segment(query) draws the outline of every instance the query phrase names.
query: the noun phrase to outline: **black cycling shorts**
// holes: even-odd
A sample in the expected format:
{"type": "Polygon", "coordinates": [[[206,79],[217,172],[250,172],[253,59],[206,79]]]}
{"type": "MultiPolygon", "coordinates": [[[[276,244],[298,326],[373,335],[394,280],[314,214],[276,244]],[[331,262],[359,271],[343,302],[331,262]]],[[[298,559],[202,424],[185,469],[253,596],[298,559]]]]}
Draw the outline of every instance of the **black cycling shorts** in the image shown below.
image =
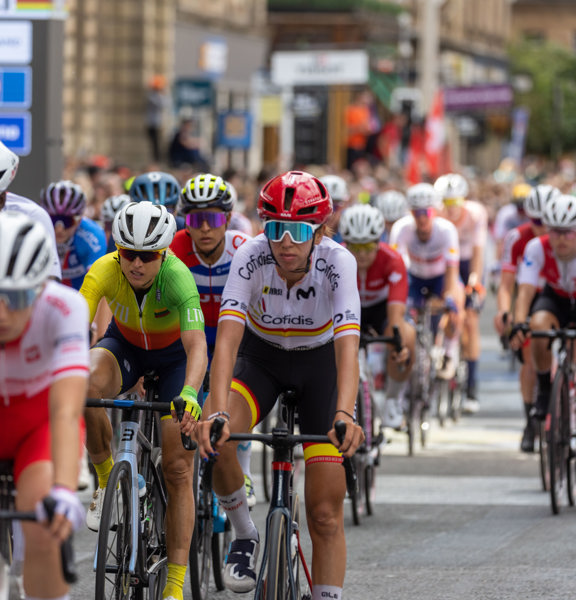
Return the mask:
{"type": "Polygon", "coordinates": [[[572,323],[576,323],[576,302],[566,297],[561,296],[554,292],[550,286],[546,284],[543,289],[538,295],[532,304],[530,314],[531,315],[539,311],[546,311],[554,314],[558,321],[561,329],[572,323]]]}

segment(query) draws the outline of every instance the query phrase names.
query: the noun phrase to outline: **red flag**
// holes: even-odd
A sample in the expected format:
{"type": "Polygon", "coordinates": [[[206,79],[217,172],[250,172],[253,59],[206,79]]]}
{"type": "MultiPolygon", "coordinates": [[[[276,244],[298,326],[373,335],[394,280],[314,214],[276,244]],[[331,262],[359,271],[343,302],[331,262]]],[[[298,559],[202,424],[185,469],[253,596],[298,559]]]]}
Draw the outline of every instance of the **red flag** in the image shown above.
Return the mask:
{"type": "Polygon", "coordinates": [[[422,160],[424,156],[424,133],[420,125],[412,124],[410,134],[409,146],[406,159],[405,178],[410,185],[413,185],[422,181],[422,160]]]}
{"type": "Polygon", "coordinates": [[[424,150],[428,167],[428,173],[431,178],[438,178],[443,172],[443,161],[446,142],[446,130],[444,122],[444,113],[443,94],[440,89],[436,92],[430,112],[426,120],[424,150]]]}

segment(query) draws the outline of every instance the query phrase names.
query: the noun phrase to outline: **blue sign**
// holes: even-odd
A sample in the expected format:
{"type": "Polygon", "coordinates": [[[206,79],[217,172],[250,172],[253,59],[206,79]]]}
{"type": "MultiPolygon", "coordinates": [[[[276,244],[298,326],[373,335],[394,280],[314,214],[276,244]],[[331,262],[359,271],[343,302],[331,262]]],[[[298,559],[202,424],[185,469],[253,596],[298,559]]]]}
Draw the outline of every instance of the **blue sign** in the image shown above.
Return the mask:
{"type": "Polygon", "coordinates": [[[218,126],[217,145],[231,149],[249,149],[251,145],[252,121],[252,115],[247,111],[229,111],[227,112],[222,112],[218,114],[218,126]]]}
{"type": "Polygon", "coordinates": [[[27,109],[31,104],[32,70],[26,67],[24,68],[0,68],[0,108],[12,108],[27,109]]]}
{"type": "Polygon", "coordinates": [[[31,150],[31,114],[26,112],[24,113],[0,113],[0,140],[9,148],[18,155],[28,155],[31,150]]]}

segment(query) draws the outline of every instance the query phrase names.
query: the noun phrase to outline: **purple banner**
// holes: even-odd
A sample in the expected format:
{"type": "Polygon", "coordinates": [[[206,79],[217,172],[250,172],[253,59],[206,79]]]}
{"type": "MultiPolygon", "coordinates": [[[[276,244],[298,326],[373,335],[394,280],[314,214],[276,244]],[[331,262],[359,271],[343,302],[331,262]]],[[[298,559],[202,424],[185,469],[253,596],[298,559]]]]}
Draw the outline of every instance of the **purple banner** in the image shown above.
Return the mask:
{"type": "Polygon", "coordinates": [[[487,85],[464,87],[444,88],[444,106],[446,112],[456,112],[463,111],[482,110],[499,107],[507,107],[512,105],[513,101],[513,90],[511,86],[507,84],[497,84],[493,85],[487,85]]]}

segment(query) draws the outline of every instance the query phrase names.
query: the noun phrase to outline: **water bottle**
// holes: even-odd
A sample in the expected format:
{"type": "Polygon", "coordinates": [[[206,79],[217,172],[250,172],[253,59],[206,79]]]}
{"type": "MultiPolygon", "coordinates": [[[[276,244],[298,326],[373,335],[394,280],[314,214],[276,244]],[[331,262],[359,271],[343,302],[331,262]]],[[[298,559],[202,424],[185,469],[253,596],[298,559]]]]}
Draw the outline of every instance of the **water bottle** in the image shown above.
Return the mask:
{"type": "Polygon", "coordinates": [[[138,476],[138,492],[139,498],[145,497],[147,489],[146,486],[146,482],[143,476],[139,473],[138,476]]]}

